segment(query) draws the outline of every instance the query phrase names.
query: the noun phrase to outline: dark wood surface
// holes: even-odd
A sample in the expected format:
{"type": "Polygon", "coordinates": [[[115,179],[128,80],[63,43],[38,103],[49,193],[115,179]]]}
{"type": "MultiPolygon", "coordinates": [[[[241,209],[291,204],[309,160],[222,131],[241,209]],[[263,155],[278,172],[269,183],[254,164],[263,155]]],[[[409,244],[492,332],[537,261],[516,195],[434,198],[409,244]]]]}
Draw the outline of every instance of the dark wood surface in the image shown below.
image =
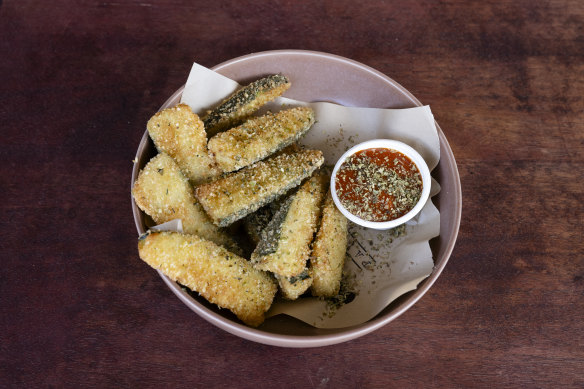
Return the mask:
{"type": "Polygon", "coordinates": [[[0,253],[0,387],[497,387],[584,387],[584,195],[584,3],[580,1],[416,1],[234,2],[174,0],[62,1],[0,0],[0,253]],[[132,161],[149,116],[185,81],[193,61],[209,67],[238,56],[259,51],[290,48],[323,51],[354,59],[389,75],[431,107],[457,158],[463,193],[463,214],[458,241],[446,269],[432,288],[416,305],[389,325],[356,340],[324,348],[284,349],[253,343],[229,334],[204,321],[179,301],[156,274],[139,260],[129,194],[132,161]]]}

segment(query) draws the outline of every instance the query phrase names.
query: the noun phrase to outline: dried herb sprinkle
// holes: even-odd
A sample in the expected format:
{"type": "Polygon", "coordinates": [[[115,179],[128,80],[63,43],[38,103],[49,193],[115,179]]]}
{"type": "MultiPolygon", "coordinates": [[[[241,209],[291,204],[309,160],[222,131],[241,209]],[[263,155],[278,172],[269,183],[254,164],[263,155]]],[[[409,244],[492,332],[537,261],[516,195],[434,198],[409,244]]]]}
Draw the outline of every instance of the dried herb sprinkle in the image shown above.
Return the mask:
{"type": "Polygon", "coordinates": [[[336,175],[335,182],[337,194],[344,207],[351,213],[365,220],[379,222],[394,220],[404,215],[411,210],[420,199],[422,190],[422,180],[421,175],[415,163],[406,156],[398,151],[386,148],[372,148],[357,152],[346,159],[341,166],[336,175]]]}

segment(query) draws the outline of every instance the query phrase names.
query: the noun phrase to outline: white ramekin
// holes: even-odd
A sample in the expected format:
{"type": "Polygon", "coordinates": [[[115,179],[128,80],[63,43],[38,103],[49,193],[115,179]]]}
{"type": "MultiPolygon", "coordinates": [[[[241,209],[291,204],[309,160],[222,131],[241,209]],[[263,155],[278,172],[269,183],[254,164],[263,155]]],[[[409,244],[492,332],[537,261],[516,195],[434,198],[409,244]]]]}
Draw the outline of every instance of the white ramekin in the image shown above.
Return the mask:
{"type": "Polygon", "coordinates": [[[431,182],[431,178],[429,168],[421,155],[414,149],[410,146],[400,141],[385,139],[374,139],[355,145],[343,154],[336,163],[332,173],[330,182],[331,192],[334,202],[339,210],[351,221],[365,227],[380,230],[384,230],[396,227],[408,221],[421,211],[429,197],[431,182]],[[384,148],[396,150],[411,159],[416,165],[422,177],[422,183],[423,185],[421,197],[414,207],[407,213],[399,218],[383,222],[376,222],[365,220],[351,213],[343,206],[336,193],[336,174],[343,162],[349,157],[359,151],[372,148],[384,148]]]}

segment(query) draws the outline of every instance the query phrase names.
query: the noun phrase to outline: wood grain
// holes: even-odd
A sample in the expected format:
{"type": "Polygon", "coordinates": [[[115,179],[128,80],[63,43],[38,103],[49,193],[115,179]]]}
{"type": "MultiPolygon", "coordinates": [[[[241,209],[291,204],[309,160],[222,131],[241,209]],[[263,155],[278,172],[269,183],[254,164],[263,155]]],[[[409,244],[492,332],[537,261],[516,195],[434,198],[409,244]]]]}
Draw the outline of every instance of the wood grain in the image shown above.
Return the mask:
{"type": "Polygon", "coordinates": [[[584,207],[583,184],[584,158],[584,3],[575,0],[521,1],[322,1],[222,2],[177,0],[57,1],[0,0],[0,157],[0,249],[0,387],[156,387],[172,385],[206,387],[584,387],[584,207]],[[391,324],[352,342],[316,349],[283,349],[247,342],[218,329],[191,312],[163,284],[157,274],[138,260],[129,191],[132,160],[148,119],[185,80],[193,61],[209,67],[242,54],[288,48],[324,51],[361,61],[398,81],[432,109],[456,156],[463,189],[463,217],[457,246],[441,278],[415,306],[391,324]]]}

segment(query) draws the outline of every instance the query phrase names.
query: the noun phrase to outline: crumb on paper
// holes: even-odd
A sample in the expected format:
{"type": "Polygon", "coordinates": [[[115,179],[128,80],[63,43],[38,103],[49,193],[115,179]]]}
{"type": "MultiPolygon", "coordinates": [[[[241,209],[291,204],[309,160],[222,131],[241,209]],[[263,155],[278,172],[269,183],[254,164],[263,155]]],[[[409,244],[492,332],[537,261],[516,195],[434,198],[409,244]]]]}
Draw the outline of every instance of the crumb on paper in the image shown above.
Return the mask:
{"type": "Polygon", "coordinates": [[[357,139],[355,139],[359,137],[359,132],[348,137],[348,141],[350,145],[357,143],[357,139]]]}
{"type": "Polygon", "coordinates": [[[406,224],[403,224],[388,230],[389,233],[395,238],[397,238],[406,235],[406,224]]]}
{"type": "Polygon", "coordinates": [[[331,319],[341,307],[352,302],[359,293],[359,282],[354,272],[343,272],[343,276],[341,280],[340,289],[337,295],[333,297],[324,299],[326,303],[326,309],[323,315],[331,319]]]}
{"type": "Polygon", "coordinates": [[[349,241],[347,250],[348,260],[352,262],[359,270],[366,270],[370,272],[374,272],[379,270],[383,271],[388,270],[391,274],[391,263],[395,263],[391,258],[391,250],[394,243],[398,238],[404,238],[407,234],[406,225],[402,225],[389,230],[375,233],[375,235],[369,234],[360,227],[353,224],[349,226],[349,241]],[[379,260],[379,258],[388,258],[385,260],[379,260]]]}
{"type": "MultiPolygon", "coordinates": [[[[327,133],[325,142],[328,148],[339,149],[339,147],[343,144],[345,140],[344,135],[344,130],[341,123],[340,125],[339,123],[339,130],[337,134],[333,133],[327,133]]],[[[347,149],[350,148],[349,146],[347,149]]]]}

